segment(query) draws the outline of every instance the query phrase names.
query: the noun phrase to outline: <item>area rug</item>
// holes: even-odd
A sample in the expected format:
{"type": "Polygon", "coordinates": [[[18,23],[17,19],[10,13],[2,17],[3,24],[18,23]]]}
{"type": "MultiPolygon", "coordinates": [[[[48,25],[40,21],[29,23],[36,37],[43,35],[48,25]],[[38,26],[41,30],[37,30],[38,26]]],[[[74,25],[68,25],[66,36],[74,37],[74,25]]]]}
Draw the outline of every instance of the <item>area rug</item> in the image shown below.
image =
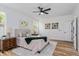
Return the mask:
{"type": "Polygon", "coordinates": [[[12,52],[16,54],[18,56],[52,56],[56,47],[57,43],[58,42],[50,41],[50,44],[42,51],[40,52],[42,53],[38,53],[34,54],[33,52],[20,47],[17,48],[12,50],[12,52]]]}

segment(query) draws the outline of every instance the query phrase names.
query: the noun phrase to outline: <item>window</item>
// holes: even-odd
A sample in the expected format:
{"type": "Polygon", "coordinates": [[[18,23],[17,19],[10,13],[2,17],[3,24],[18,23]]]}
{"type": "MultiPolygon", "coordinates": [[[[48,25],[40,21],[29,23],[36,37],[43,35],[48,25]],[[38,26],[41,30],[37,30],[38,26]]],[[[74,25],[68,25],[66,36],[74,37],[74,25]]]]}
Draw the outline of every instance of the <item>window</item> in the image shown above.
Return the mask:
{"type": "Polygon", "coordinates": [[[6,31],[6,17],[5,13],[0,11],[0,40],[2,36],[5,35],[6,31]]]}

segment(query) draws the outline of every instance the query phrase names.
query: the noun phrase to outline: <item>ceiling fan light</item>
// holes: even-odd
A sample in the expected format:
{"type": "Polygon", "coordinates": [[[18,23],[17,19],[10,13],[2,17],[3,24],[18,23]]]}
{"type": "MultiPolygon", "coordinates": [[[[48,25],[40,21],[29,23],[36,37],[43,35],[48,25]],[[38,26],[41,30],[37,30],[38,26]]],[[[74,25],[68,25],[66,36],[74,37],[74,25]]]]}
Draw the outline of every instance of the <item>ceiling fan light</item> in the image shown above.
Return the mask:
{"type": "Polygon", "coordinates": [[[45,14],[41,12],[41,16],[43,14],[45,14]]]}

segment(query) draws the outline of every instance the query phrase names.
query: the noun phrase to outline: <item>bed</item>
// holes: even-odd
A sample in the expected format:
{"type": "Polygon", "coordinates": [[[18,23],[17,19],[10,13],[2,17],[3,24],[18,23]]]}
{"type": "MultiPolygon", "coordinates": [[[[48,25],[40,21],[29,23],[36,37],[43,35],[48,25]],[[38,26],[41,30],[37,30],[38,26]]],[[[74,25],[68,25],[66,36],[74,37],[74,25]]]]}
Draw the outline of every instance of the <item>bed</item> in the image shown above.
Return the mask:
{"type": "MultiPolygon", "coordinates": [[[[17,44],[19,47],[18,48],[13,50],[14,53],[15,51],[16,55],[18,52],[18,55],[42,55],[43,54],[44,55],[49,54],[47,55],[52,55],[52,53],[51,52],[49,53],[51,54],[47,53],[46,54],[44,53],[48,51],[47,47],[49,47],[51,46],[49,42],[47,39],[47,37],[35,36],[31,36],[30,30],[28,29],[17,29],[16,28],[15,33],[17,40],[17,44]],[[32,39],[32,40],[29,45],[26,41],[26,39],[32,39]],[[45,50],[47,49],[47,51],[44,51],[45,50]],[[33,41],[33,39],[34,39],[34,40],[33,41]],[[44,41],[44,39],[45,39],[45,40],[44,41]],[[18,51],[18,49],[19,49],[19,50],[18,51]]],[[[51,50],[50,49],[50,47],[49,50],[51,51],[52,49],[52,46],[51,49],[51,50]]]]}

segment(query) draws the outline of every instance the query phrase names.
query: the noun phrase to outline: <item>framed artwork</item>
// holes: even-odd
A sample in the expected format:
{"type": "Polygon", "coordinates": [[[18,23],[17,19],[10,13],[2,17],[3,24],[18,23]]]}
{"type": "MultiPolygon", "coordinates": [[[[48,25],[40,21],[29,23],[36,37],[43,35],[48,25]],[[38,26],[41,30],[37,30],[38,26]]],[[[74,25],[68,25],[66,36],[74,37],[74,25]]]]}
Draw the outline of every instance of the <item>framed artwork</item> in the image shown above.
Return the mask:
{"type": "Polygon", "coordinates": [[[52,29],[58,29],[58,27],[59,23],[52,23],[52,29]]]}
{"type": "Polygon", "coordinates": [[[51,24],[50,23],[46,23],[48,24],[45,24],[45,29],[50,29],[51,24]]]}
{"type": "Polygon", "coordinates": [[[28,25],[27,21],[23,20],[21,21],[20,22],[20,26],[23,27],[27,27],[28,25]]]}

